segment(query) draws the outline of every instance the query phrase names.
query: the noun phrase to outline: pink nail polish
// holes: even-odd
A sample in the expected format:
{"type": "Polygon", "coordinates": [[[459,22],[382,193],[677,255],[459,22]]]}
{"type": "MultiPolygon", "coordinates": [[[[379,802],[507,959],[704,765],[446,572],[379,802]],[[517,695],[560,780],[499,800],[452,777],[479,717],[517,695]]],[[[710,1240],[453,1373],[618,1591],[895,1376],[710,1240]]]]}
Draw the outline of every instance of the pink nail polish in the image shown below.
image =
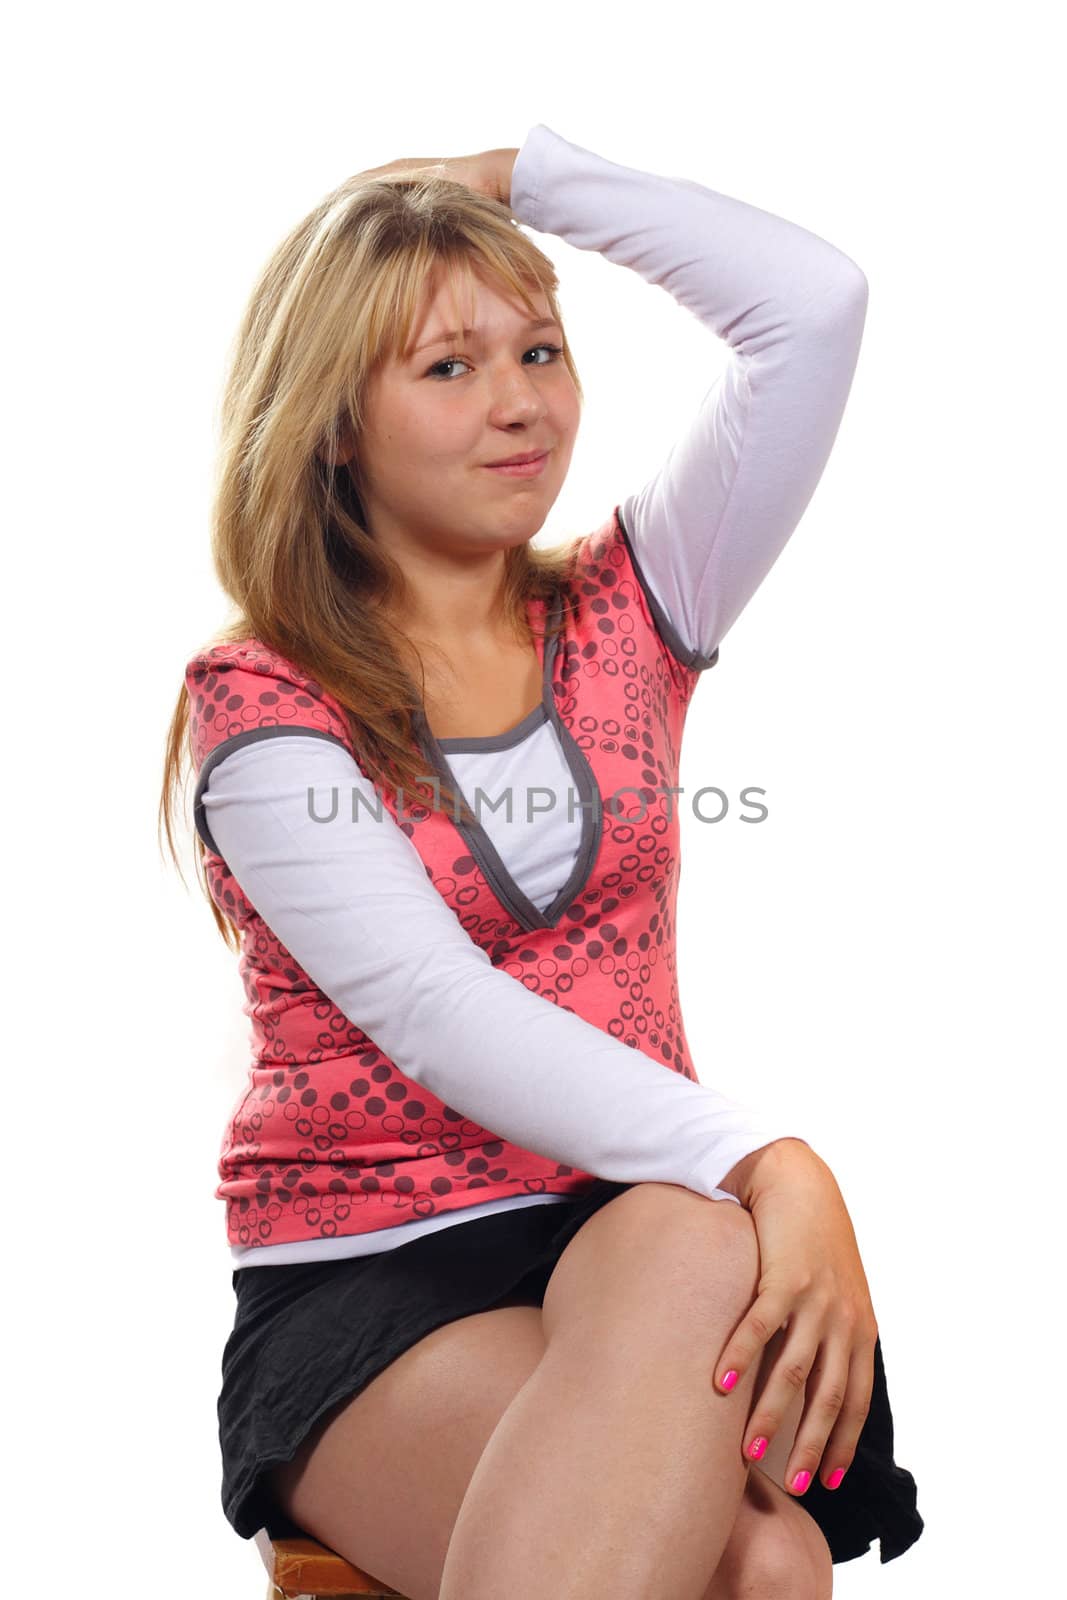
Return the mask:
{"type": "Polygon", "coordinates": [[[722,1380],[722,1388],[727,1391],[731,1389],[737,1381],[738,1375],[736,1371],[731,1368],[724,1376],[722,1380]]]}
{"type": "Polygon", "coordinates": [[[837,1488],[840,1484],[843,1478],[845,1469],[837,1468],[831,1475],[827,1482],[827,1487],[832,1490],[837,1488]]]}
{"type": "Polygon", "coordinates": [[[767,1439],[761,1436],[754,1438],[748,1448],[747,1453],[750,1459],[759,1459],[763,1454],[767,1447],[767,1439]]]}
{"type": "Polygon", "coordinates": [[[810,1472],[806,1470],[801,1470],[793,1478],[791,1488],[798,1493],[802,1493],[807,1487],[810,1481],[811,1476],[810,1472]]]}

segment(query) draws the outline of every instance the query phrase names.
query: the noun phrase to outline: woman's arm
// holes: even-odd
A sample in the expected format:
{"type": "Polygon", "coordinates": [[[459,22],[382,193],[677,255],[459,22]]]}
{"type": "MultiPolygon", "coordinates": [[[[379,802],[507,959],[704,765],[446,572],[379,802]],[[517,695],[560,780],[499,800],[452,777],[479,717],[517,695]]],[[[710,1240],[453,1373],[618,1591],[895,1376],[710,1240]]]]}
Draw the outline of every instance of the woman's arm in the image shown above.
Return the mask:
{"type": "MultiPolygon", "coordinates": [[[[731,360],[657,474],[619,508],[636,567],[659,604],[650,606],[666,645],[685,666],[700,669],[713,665],[720,640],[767,574],[807,505],[828,458],[851,384],[866,314],[867,279],[850,259],[807,230],[687,180],[664,178],[614,164],[538,125],[527,137],[512,170],[512,209],[521,220],[632,269],[672,294],[730,346],[731,360]]],[[[715,1361],[720,1383],[729,1370],[743,1376],[775,1331],[787,1325],[788,1336],[770,1374],[762,1379],[743,1434],[746,1449],[758,1435],[771,1439],[795,1394],[797,1372],[804,1373],[808,1402],[790,1455],[786,1481],[799,1494],[805,1483],[794,1472],[814,1473],[825,1455],[824,1472],[850,1465],[869,1404],[877,1328],[854,1232],[832,1172],[804,1141],[785,1138],[743,1159],[718,1184],[736,1183],[755,1221],[761,1264],[759,1294],[715,1361]]],[[[644,361],[634,370],[633,404],[654,406],[644,361]]],[[[700,1159],[682,1185],[700,1188],[700,1159]]]]}
{"type": "Polygon", "coordinates": [[[236,747],[213,768],[202,796],[204,830],[256,910],[315,984],[409,1077],[488,1130],[523,1147],[613,1181],[676,1183],[709,1197],[742,1200],[758,1163],[739,1164],[777,1139],[800,1142],[798,1134],[651,1059],[494,967],[428,879],[420,855],[383,805],[380,821],[374,788],[348,752],[332,740],[294,733],[236,747]],[[336,822],[314,821],[307,789],[326,791],[313,810],[322,815],[334,787],[346,797],[336,822]],[[354,788],[366,801],[351,822],[348,797],[354,788]]]}
{"type": "MultiPolygon", "coordinates": [[[[666,616],[661,630],[672,653],[687,666],[710,667],[720,641],[764,579],[798,523],[826,465],[851,386],[866,317],[867,281],[861,269],[835,246],[792,222],[693,182],[622,166],[565,139],[541,123],[530,130],[513,163],[510,207],[520,221],[629,268],[669,293],[730,347],[730,359],[657,473],[621,503],[620,514],[638,567],[666,616]]],[[[654,416],[661,381],[653,352],[635,346],[627,408],[654,416]]]]}

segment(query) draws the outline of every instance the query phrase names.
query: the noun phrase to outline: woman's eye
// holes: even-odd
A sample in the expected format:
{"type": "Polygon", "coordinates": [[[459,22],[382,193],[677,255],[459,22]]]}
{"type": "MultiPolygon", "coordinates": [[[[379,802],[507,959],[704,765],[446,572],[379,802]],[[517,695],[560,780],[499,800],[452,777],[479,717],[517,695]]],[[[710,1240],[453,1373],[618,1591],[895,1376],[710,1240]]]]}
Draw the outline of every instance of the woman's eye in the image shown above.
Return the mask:
{"type": "MultiPolygon", "coordinates": [[[[463,358],[456,356],[451,356],[440,361],[428,370],[427,376],[445,376],[441,369],[459,364],[467,365],[463,358]]],[[[550,344],[543,344],[532,348],[527,354],[532,353],[533,350],[544,350],[550,352],[550,360],[543,363],[534,363],[541,365],[553,364],[562,352],[562,346],[550,344]]]]}

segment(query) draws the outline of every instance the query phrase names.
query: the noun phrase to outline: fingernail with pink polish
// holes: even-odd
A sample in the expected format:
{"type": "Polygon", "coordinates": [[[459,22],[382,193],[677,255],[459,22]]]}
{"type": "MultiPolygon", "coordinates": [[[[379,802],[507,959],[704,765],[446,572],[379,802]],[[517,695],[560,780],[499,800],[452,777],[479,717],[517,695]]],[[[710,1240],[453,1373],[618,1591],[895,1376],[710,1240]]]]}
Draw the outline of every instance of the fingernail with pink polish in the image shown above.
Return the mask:
{"type": "Polygon", "coordinates": [[[736,1371],[731,1369],[723,1376],[722,1383],[722,1388],[727,1391],[731,1389],[737,1381],[738,1375],[736,1371]]]}
{"type": "Polygon", "coordinates": [[[748,1448],[747,1453],[750,1459],[759,1459],[763,1454],[767,1447],[767,1439],[761,1436],[753,1439],[748,1448]]]}
{"type": "Polygon", "coordinates": [[[801,1494],[807,1487],[810,1481],[811,1475],[809,1471],[805,1470],[801,1470],[794,1476],[791,1486],[794,1491],[801,1494]]]}
{"type": "Polygon", "coordinates": [[[845,1468],[837,1468],[831,1475],[827,1482],[827,1487],[832,1490],[838,1488],[843,1478],[845,1468]]]}

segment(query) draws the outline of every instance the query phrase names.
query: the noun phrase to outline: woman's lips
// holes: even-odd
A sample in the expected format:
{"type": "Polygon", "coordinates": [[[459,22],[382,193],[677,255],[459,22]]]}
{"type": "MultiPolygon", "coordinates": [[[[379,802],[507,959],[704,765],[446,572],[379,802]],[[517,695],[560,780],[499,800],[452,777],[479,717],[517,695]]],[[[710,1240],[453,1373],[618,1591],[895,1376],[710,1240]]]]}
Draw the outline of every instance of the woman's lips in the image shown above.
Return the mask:
{"type": "Polygon", "coordinates": [[[499,466],[487,466],[485,470],[489,470],[499,475],[521,478],[530,478],[535,477],[543,470],[548,458],[548,451],[532,461],[519,464],[510,464],[499,466]]]}

